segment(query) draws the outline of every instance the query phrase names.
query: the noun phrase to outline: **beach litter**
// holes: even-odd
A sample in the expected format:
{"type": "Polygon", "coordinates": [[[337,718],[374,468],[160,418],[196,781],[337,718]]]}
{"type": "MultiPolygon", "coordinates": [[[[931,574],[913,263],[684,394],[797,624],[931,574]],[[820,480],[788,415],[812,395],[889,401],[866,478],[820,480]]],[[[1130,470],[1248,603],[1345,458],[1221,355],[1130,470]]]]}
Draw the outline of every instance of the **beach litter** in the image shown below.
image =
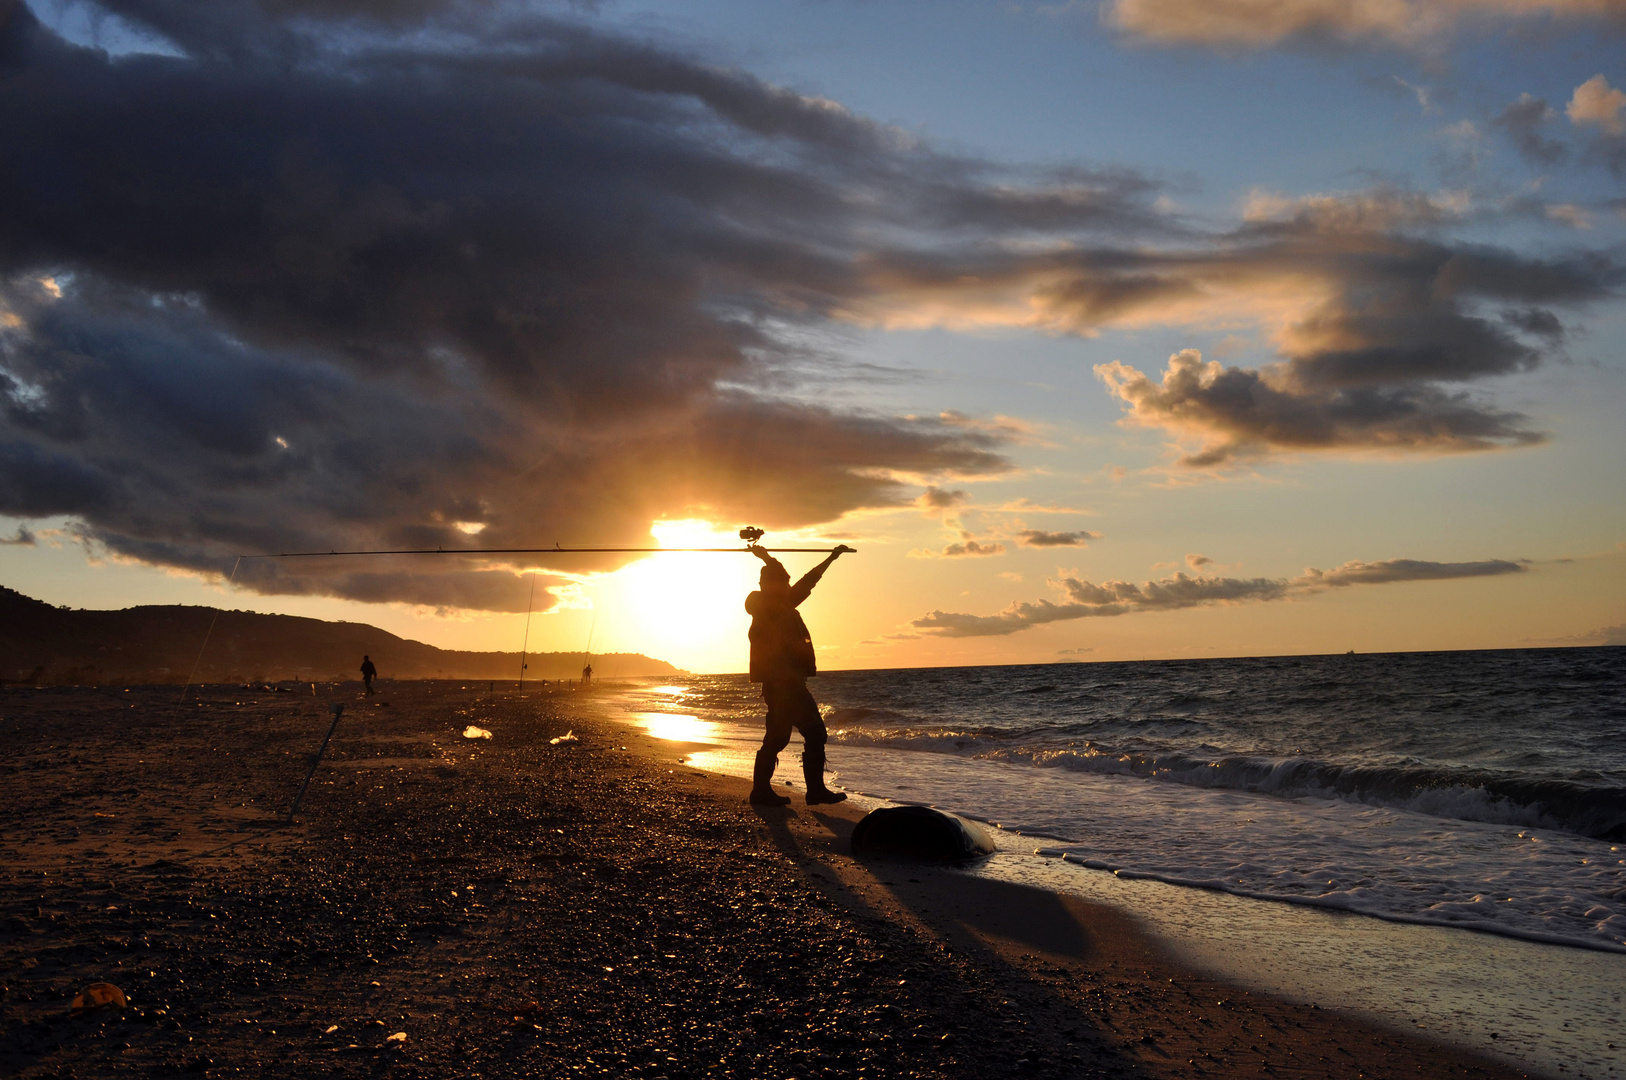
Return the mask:
{"type": "Polygon", "coordinates": [[[463,737],[467,739],[490,739],[493,733],[487,729],[472,725],[468,725],[463,732],[463,737]]]}
{"type": "Polygon", "coordinates": [[[574,735],[573,729],[564,735],[550,739],[550,745],[558,746],[578,743],[579,739],[574,735]]]}
{"type": "Polygon", "coordinates": [[[123,1009],[128,1005],[126,996],[121,989],[111,983],[97,982],[91,984],[72,1000],[71,1009],[74,1014],[78,1015],[101,1008],[110,1006],[123,1009]]]}

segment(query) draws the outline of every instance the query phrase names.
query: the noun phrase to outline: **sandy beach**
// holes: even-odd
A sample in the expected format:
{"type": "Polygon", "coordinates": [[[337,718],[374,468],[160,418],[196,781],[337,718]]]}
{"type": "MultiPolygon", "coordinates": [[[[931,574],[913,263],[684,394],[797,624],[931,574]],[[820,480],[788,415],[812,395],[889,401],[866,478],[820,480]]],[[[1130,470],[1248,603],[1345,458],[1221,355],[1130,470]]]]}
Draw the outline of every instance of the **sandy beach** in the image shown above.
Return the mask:
{"type": "Polygon", "coordinates": [[[1134,922],[1110,907],[925,866],[852,861],[846,841],[859,812],[847,806],[760,811],[745,804],[743,782],[681,765],[684,747],[588,716],[570,691],[487,692],[485,684],[394,683],[369,701],[354,686],[293,693],[210,686],[181,702],[178,688],[8,689],[0,697],[0,771],[7,796],[0,811],[0,1075],[32,1078],[131,1075],[491,1077],[1131,1076],[1494,1077],[1525,1075],[1409,1035],[1392,1033],[1325,1010],[1273,1000],[1184,970],[1134,922]],[[295,823],[283,821],[308,761],[339,702],[347,709],[295,823]],[[118,985],[129,1005],[72,1016],[73,995],[98,980],[118,985]],[[468,725],[490,730],[491,738],[464,738],[468,725]]]}

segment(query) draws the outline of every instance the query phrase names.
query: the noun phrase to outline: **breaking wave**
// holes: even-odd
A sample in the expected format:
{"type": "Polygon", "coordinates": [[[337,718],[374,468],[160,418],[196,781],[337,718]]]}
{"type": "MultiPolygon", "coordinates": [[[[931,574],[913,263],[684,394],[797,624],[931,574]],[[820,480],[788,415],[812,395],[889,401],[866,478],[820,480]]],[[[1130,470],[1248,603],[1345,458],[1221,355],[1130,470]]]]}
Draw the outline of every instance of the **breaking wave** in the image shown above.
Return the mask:
{"type": "Polygon", "coordinates": [[[1203,755],[1181,750],[1100,746],[1033,747],[1022,743],[1024,733],[992,728],[954,730],[865,728],[834,730],[834,740],[849,744],[946,753],[1097,774],[1132,776],[1200,787],[1263,793],[1282,797],[1334,799],[1427,814],[1431,816],[1522,827],[1556,828],[1597,839],[1626,840],[1626,788],[1505,774],[1496,771],[1409,764],[1341,764],[1305,756],[1203,755]]]}

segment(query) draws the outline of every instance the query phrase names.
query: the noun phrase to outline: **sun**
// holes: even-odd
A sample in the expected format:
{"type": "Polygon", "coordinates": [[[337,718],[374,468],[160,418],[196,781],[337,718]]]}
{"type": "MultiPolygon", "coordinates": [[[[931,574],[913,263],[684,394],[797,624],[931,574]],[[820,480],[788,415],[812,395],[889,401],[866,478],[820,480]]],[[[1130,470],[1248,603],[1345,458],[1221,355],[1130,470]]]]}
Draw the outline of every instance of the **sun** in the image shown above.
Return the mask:
{"type": "MultiPolygon", "coordinates": [[[[693,518],[655,521],[649,531],[662,548],[719,548],[717,552],[670,551],[647,556],[612,573],[584,581],[581,588],[594,608],[594,652],[637,651],[697,673],[745,672],[749,666],[748,617],[743,607],[746,596],[757,588],[762,563],[746,552],[736,529],[693,518]]],[[[794,580],[812,566],[817,555],[790,556],[786,564],[794,580]]],[[[797,544],[816,542],[801,531],[776,533],[775,542],[797,544]]]]}
{"type": "Polygon", "coordinates": [[[660,546],[666,548],[685,548],[708,547],[743,548],[744,544],[736,531],[729,531],[703,519],[675,519],[652,522],[650,532],[660,546]]]}
{"type": "MultiPolygon", "coordinates": [[[[594,585],[595,605],[604,613],[600,631],[614,648],[642,652],[693,671],[743,671],[747,665],[749,617],[742,608],[746,595],[756,588],[759,562],[746,554],[674,552],[648,556],[598,580],[594,585]]],[[[700,519],[655,522],[650,531],[662,547],[744,547],[737,536],[700,519]]]]}

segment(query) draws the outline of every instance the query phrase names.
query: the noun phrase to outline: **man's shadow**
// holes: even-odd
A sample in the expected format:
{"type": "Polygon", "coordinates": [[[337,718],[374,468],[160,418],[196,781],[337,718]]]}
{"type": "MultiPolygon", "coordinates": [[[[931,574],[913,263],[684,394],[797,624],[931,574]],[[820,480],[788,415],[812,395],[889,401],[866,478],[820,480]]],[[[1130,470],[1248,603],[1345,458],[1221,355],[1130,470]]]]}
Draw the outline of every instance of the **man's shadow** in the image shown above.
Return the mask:
{"type": "MultiPolygon", "coordinates": [[[[978,875],[950,865],[895,859],[867,858],[858,860],[875,883],[920,921],[934,936],[1004,966],[986,943],[991,938],[1080,963],[1092,960],[1100,950],[1093,933],[1057,893],[978,875]]],[[[812,850],[791,826],[805,816],[831,835],[830,848],[835,854],[852,855],[851,838],[856,821],[810,808],[752,806],[777,850],[800,864],[831,852],[812,850]]],[[[877,918],[889,917],[880,907],[848,889],[814,882],[849,908],[856,905],[877,918]]]]}

